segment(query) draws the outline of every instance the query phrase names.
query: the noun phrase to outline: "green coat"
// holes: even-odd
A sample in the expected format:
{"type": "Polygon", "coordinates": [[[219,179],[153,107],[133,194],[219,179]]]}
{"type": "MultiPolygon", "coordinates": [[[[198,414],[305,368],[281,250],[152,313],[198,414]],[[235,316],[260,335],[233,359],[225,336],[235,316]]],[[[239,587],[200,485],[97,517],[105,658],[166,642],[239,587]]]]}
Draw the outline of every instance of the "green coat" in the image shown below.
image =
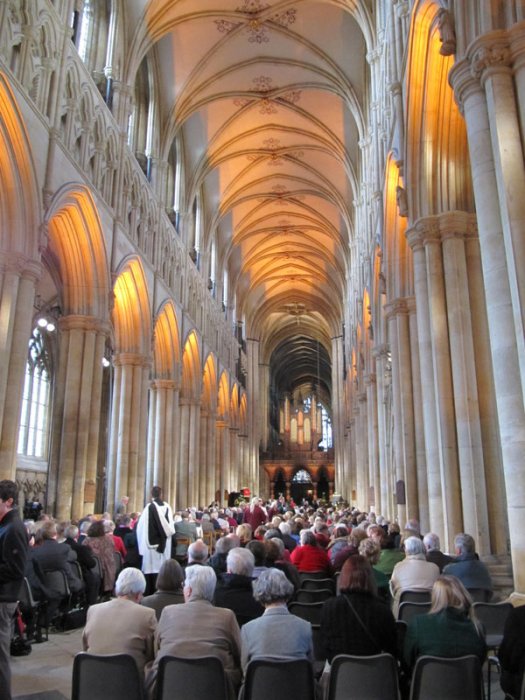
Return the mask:
{"type": "Polygon", "coordinates": [[[475,624],[463,613],[450,607],[438,613],[414,616],[408,627],[405,640],[404,659],[408,667],[413,667],[418,656],[429,655],[447,657],[457,657],[472,654],[478,656],[482,664],[486,654],[486,645],[483,636],[479,634],[475,624]]]}

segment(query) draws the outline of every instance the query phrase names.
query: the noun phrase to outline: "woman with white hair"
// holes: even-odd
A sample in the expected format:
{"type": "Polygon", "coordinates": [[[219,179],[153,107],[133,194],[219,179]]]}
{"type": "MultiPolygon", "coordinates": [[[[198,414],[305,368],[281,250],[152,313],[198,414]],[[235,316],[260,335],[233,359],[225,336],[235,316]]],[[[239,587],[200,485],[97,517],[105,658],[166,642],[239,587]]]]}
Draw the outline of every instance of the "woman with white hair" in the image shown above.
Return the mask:
{"type": "Polygon", "coordinates": [[[393,604],[393,613],[397,617],[399,606],[399,601],[402,591],[407,590],[424,590],[431,591],[435,581],[437,580],[440,574],[439,568],[436,564],[426,561],[426,551],[423,543],[419,537],[412,536],[405,540],[405,559],[394,566],[390,582],[390,590],[394,599],[393,604]]]}
{"type": "Polygon", "coordinates": [[[240,662],[240,630],[233,610],[214,607],[212,603],[216,585],[216,574],[210,566],[194,565],[186,568],[186,575],[183,592],[185,601],[184,605],[172,605],[164,608],[159,621],[156,634],[156,644],[158,651],[155,661],[147,677],[146,687],[153,696],[159,662],[162,657],[168,655],[183,657],[208,656],[215,656],[220,659],[229,681],[231,700],[236,700],[237,694],[241,679],[240,662]]]}
{"type": "Polygon", "coordinates": [[[282,571],[273,568],[269,568],[261,573],[259,577],[252,583],[254,599],[264,606],[265,610],[262,616],[243,625],[241,632],[242,648],[241,662],[244,671],[252,657],[264,656],[313,659],[312,638],[312,632],[310,623],[289,613],[287,606],[287,602],[294,593],[294,587],[282,571]]]}
{"type": "Polygon", "coordinates": [[[140,671],[144,670],[145,665],[154,658],[154,635],[156,627],[155,610],[139,605],[146,586],[145,578],[141,571],[132,567],[124,569],[119,575],[115,585],[116,598],[109,601],[91,606],[87,612],[87,619],[82,638],[83,650],[93,654],[103,655],[121,653],[129,654],[134,658],[140,671]]]}

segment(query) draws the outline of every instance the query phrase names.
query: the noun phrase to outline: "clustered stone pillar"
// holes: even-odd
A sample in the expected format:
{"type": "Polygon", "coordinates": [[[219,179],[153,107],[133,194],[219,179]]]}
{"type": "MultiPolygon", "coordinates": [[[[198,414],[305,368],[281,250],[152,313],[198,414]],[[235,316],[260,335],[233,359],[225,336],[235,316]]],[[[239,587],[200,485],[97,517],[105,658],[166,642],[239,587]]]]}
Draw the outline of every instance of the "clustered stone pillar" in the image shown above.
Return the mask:
{"type": "Polygon", "coordinates": [[[70,315],[59,319],[60,346],[59,361],[56,376],[56,392],[53,410],[54,415],[48,489],[49,503],[60,520],[80,517],[87,512],[93,512],[95,503],[97,466],[100,426],[101,396],[103,367],[102,363],[109,326],[99,319],[88,316],[70,315]]]}
{"type": "Polygon", "coordinates": [[[129,510],[142,510],[145,498],[144,487],[146,480],[146,461],[147,409],[150,363],[150,358],[141,354],[120,352],[113,357],[114,373],[112,411],[110,434],[111,438],[109,453],[107,496],[108,508],[114,509],[122,496],[129,496],[129,510]]]}
{"type": "Polygon", "coordinates": [[[35,286],[41,274],[41,264],[29,259],[22,254],[0,251],[0,341],[2,350],[0,368],[0,479],[14,479],[16,468],[16,455],[22,396],[28,349],[28,340],[31,334],[31,325],[33,318],[33,306],[35,295],[35,286]]]}
{"type": "Polygon", "coordinates": [[[523,227],[523,149],[520,135],[523,131],[522,117],[513,87],[513,63],[517,68],[519,94],[523,92],[522,66],[524,53],[522,36],[523,26],[518,24],[510,46],[506,32],[493,32],[478,39],[470,46],[466,58],[457,62],[450,74],[450,80],[466,121],[486,298],[490,343],[507,503],[507,509],[515,587],[520,592],[525,592],[525,537],[522,526],[523,505],[525,501],[525,472],[522,465],[525,446],[524,370],[519,361],[523,356],[523,278],[525,266],[523,227]]]}
{"type": "Polygon", "coordinates": [[[168,379],[155,379],[150,386],[150,417],[147,480],[146,494],[150,493],[152,486],[159,485],[163,490],[163,496],[169,503],[175,503],[177,498],[177,487],[175,475],[177,474],[179,463],[179,425],[180,421],[179,408],[179,386],[175,381],[168,379]]]}

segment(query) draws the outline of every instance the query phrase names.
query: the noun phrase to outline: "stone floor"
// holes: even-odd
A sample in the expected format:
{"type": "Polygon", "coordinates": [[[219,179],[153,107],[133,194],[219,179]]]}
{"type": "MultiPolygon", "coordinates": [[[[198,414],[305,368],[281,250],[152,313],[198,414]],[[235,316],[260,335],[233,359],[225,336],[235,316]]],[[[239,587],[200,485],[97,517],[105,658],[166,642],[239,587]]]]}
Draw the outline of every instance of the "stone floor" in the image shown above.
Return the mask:
{"type": "MultiPolygon", "coordinates": [[[[81,651],[81,645],[82,629],[60,633],[50,633],[49,641],[39,644],[33,644],[31,655],[23,657],[11,657],[12,679],[12,692],[14,700],[71,700],[71,679],[73,658],[77,652],[81,651]]],[[[499,686],[498,673],[492,673],[491,694],[491,700],[504,700],[504,695],[499,686]]],[[[101,698],[93,698],[93,700],[104,700],[101,698]]]]}
{"type": "Polygon", "coordinates": [[[68,700],[71,696],[71,681],[73,658],[81,649],[82,628],[68,632],[56,633],[50,633],[48,641],[40,644],[33,644],[30,656],[16,657],[11,657],[12,681],[12,696],[18,700],[25,700],[27,696],[34,700],[68,700]],[[47,694],[54,690],[54,694],[47,694]]]}

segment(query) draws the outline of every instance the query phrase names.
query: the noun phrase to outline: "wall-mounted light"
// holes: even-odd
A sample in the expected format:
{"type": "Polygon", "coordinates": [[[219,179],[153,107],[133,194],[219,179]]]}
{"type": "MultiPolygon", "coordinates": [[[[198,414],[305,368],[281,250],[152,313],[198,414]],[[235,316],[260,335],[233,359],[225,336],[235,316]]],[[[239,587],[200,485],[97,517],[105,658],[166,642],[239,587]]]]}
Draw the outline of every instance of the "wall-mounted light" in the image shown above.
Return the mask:
{"type": "Polygon", "coordinates": [[[110,361],[104,356],[102,359],[102,364],[104,368],[106,368],[110,366],[110,361]]]}
{"type": "Polygon", "coordinates": [[[56,329],[56,325],[54,321],[42,316],[37,321],[37,325],[43,330],[45,330],[49,332],[54,332],[56,329]]]}

